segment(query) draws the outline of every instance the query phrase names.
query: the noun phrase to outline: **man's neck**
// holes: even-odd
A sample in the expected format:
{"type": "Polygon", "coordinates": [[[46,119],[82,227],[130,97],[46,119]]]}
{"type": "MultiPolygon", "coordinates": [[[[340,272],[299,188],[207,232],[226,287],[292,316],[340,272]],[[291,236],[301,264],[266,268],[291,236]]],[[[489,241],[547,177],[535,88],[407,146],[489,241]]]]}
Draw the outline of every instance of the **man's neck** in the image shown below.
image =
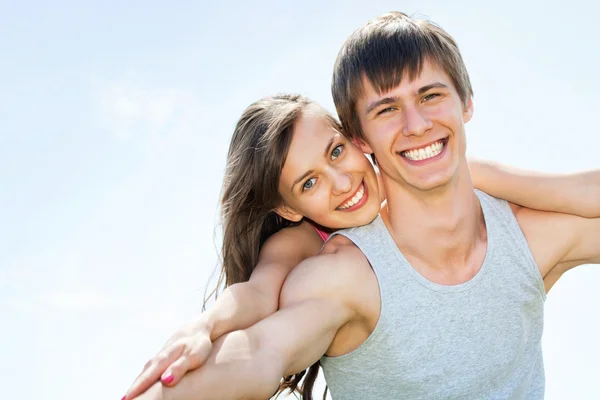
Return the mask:
{"type": "Polygon", "coordinates": [[[465,280],[470,270],[474,274],[478,271],[485,254],[487,243],[487,233],[479,201],[475,193],[466,163],[462,163],[460,173],[446,186],[425,192],[403,187],[383,176],[387,197],[387,206],[382,215],[385,222],[394,240],[402,252],[416,269],[424,275],[441,276],[443,281],[465,280]]]}

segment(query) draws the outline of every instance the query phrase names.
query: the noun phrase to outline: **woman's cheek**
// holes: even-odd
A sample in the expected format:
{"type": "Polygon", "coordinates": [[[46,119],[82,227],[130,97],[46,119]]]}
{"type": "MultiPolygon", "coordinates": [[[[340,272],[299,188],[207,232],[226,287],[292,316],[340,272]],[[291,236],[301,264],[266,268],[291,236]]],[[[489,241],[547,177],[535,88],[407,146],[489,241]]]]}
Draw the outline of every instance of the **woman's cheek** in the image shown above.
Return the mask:
{"type": "Polygon", "coordinates": [[[311,219],[318,223],[322,225],[327,226],[327,222],[330,218],[331,213],[328,206],[329,202],[327,197],[320,195],[322,196],[316,196],[312,199],[311,204],[308,205],[308,209],[312,215],[311,219]]]}

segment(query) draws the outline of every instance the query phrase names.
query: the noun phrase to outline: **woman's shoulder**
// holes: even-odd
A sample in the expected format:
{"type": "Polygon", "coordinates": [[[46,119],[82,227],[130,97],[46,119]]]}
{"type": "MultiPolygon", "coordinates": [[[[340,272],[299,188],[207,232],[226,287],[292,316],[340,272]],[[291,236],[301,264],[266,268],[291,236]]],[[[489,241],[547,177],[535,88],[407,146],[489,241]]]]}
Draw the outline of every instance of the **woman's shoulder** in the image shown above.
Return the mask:
{"type": "Polygon", "coordinates": [[[277,254],[281,255],[286,253],[291,254],[295,254],[300,260],[318,254],[323,245],[323,241],[314,226],[307,221],[303,221],[297,225],[284,228],[273,235],[266,241],[261,250],[261,258],[268,254],[277,254]]]}
{"type": "Polygon", "coordinates": [[[319,239],[317,228],[309,221],[304,220],[299,223],[295,225],[282,229],[273,235],[271,238],[296,238],[319,239]]]}

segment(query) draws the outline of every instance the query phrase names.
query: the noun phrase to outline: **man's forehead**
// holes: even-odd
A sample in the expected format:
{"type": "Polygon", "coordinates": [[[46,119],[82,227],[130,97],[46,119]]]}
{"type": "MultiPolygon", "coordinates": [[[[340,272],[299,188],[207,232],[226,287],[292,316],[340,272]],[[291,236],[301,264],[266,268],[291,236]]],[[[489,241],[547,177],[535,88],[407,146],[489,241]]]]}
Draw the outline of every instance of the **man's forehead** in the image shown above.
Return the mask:
{"type": "Polygon", "coordinates": [[[425,60],[420,70],[413,77],[408,71],[404,71],[398,84],[388,90],[383,90],[379,91],[372,81],[363,72],[361,81],[362,87],[360,91],[361,95],[357,102],[363,102],[383,97],[395,92],[405,92],[403,91],[416,92],[421,87],[437,82],[442,83],[449,87],[454,87],[450,78],[446,72],[436,64],[425,60]]]}

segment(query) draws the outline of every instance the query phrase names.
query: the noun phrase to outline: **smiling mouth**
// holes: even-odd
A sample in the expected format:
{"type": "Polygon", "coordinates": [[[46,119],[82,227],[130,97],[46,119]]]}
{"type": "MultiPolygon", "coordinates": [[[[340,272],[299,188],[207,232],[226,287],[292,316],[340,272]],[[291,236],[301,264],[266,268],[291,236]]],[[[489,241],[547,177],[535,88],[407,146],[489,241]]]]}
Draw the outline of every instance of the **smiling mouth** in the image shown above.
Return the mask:
{"type": "Polygon", "coordinates": [[[412,161],[420,161],[429,159],[437,156],[442,153],[443,150],[447,143],[447,138],[444,138],[426,146],[419,148],[412,149],[400,152],[400,155],[412,161]]]}
{"type": "Polygon", "coordinates": [[[357,190],[354,194],[352,198],[349,199],[344,203],[338,207],[337,206],[337,210],[342,211],[346,211],[355,209],[364,203],[363,198],[366,202],[367,195],[366,188],[364,181],[363,181],[357,190]]]}

